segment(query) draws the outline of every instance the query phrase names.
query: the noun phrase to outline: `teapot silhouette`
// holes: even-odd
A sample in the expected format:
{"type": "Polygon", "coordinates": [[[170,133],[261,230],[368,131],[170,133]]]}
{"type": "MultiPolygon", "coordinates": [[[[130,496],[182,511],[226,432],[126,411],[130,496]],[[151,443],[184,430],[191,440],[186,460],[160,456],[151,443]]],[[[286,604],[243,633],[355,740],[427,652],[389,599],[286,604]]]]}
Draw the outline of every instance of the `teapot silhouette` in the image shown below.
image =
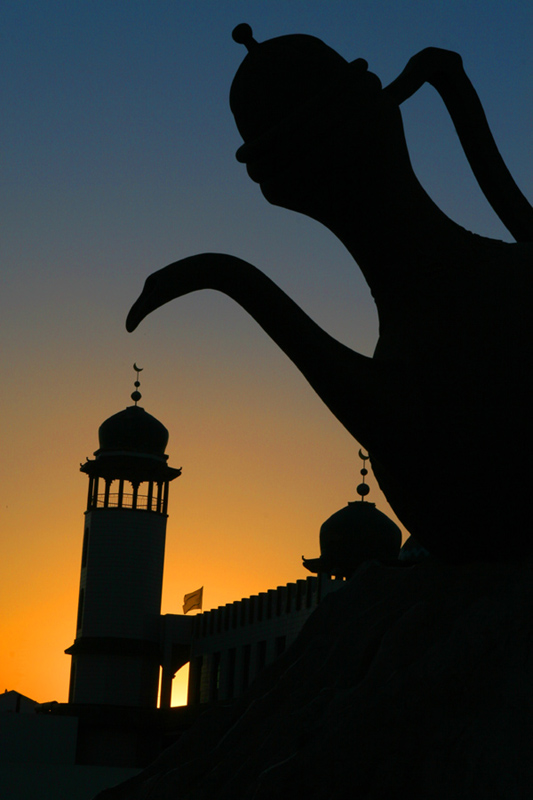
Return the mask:
{"type": "Polygon", "coordinates": [[[205,253],[184,258],[151,275],[128,317],[127,327],[131,332],[147,314],[168,301],[193,291],[210,288],[223,292],[242,305],[296,365],[333,414],[369,453],[373,471],[390,505],[410,533],[436,557],[451,562],[521,560],[533,550],[529,496],[533,480],[531,424],[533,393],[528,371],[533,344],[532,273],[533,210],[516,185],[496,147],[478,97],[456,53],[429,47],[411,59],[399,77],[385,89],[362,58],[349,63],[317,38],[297,35],[256,43],[248,25],[240,25],[233,35],[249,49],[232,85],[230,103],[245,144],[236,153],[269,202],[307,215],[327,226],[344,244],[367,279],[379,313],[379,338],[373,358],[365,357],[332,338],[259,269],[229,254],[205,253]],[[426,193],[412,170],[399,105],[425,82],[432,84],[443,97],[474,174],[487,198],[517,242],[505,243],[470,233],[448,218],[426,193]],[[493,461],[504,452],[510,466],[504,482],[493,461]]]}

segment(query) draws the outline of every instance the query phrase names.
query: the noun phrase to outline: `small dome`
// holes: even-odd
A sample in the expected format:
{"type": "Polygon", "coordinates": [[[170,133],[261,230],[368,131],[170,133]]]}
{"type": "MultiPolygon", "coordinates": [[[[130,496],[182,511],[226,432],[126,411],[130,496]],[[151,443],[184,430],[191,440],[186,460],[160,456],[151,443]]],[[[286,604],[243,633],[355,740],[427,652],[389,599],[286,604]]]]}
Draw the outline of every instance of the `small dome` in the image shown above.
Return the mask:
{"type": "Polygon", "coordinates": [[[168,442],[169,434],[164,425],[142,408],[138,406],[130,406],[105,420],[100,427],[98,432],[100,449],[97,453],[126,451],[154,455],[163,456],[168,442]]]}
{"type": "Polygon", "coordinates": [[[385,562],[397,559],[401,546],[401,531],[393,521],[377,509],[373,503],[361,501],[354,501],[335,513],[324,522],[320,530],[320,545],[321,555],[319,559],[304,559],[304,566],[313,572],[322,572],[339,577],[349,577],[363,561],[374,559],[385,562]]]}

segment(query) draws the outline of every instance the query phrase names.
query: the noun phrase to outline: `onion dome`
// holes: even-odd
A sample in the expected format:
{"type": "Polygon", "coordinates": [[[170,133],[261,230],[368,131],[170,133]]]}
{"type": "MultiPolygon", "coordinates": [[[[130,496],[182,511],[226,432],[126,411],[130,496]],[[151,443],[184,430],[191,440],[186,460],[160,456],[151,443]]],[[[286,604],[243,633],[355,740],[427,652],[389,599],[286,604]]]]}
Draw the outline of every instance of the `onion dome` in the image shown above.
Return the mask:
{"type": "Polygon", "coordinates": [[[117,452],[131,452],[146,455],[164,456],[169,437],[168,431],[164,425],[137,404],[141,397],[139,375],[142,370],[135,362],[133,367],[136,373],[135,388],[131,395],[135,405],[113,415],[103,422],[99,429],[98,435],[100,448],[95,452],[96,456],[117,452]]]}
{"type": "Polygon", "coordinates": [[[133,405],[113,415],[103,422],[98,431],[99,443],[99,449],[95,455],[112,452],[133,452],[141,454],[164,455],[169,437],[168,431],[163,424],[139,406],[133,405]]]}
{"type": "MultiPolygon", "coordinates": [[[[402,537],[400,528],[388,517],[377,509],[373,503],[366,502],[364,498],[368,493],[369,488],[365,481],[368,471],[364,465],[361,470],[363,481],[357,488],[358,494],[363,498],[359,501],[348,502],[347,506],[336,512],[323,523],[320,530],[320,557],[315,559],[303,559],[303,567],[314,573],[324,573],[337,578],[349,578],[364,561],[373,560],[388,562],[397,560],[400,551],[402,537]]],[[[358,451],[364,463],[370,457],[358,451]]]]}
{"type": "Polygon", "coordinates": [[[80,468],[82,472],[107,479],[124,478],[133,482],[137,481],[154,480],[160,481],[171,480],[181,474],[181,469],[175,469],[167,466],[168,457],[165,453],[169,438],[168,430],[162,423],[137,404],[141,398],[139,376],[142,369],[135,364],[134,368],[137,373],[135,384],[135,390],[130,396],[136,405],[130,406],[106,419],[100,426],[98,433],[99,449],[95,451],[95,460],[87,460],[80,468]]]}
{"type": "Polygon", "coordinates": [[[338,578],[349,578],[363,561],[374,560],[389,562],[397,559],[401,546],[401,532],[398,526],[388,517],[377,509],[373,503],[361,501],[355,501],[336,512],[323,523],[320,530],[320,559],[303,559],[303,566],[313,573],[322,572],[338,578]]]}

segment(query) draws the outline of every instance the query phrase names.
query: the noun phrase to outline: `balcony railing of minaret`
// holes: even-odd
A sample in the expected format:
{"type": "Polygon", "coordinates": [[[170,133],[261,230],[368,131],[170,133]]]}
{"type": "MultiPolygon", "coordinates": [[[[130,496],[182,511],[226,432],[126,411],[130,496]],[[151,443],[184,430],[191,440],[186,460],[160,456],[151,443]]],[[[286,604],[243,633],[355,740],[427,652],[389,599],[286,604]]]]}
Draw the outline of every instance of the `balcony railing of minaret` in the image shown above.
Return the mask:
{"type": "MultiPolygon", "coordinates": [[[[123,491],[109,491],[99,492],[90,496],[88,509],[115,508],[148,511],[159,513],[167,513],[168,487],[167,483],[153,487],[156,491],[149,491],[145,495],[135,491],[131,492],[123,491]]],[[[152,484],[148,487],[152,490],[152,484]]]]}

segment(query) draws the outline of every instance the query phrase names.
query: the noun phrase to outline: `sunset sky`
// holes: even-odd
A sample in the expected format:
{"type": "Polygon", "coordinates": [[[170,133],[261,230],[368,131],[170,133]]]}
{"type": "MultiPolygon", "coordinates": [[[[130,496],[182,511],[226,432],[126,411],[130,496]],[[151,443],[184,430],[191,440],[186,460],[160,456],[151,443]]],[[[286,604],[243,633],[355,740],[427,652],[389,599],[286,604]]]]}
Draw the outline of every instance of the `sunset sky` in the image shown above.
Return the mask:
{"type": "MultiPolygon", "coordinates": [[[[451,0],[322,0],[195,0],[4,0],[1,9],[1,236],[2,430],[0,497],[0,691],[14,689],[39,701],[67,701],[70,658],[63,653],[74,639],[87,481],[78,466],[98,448],[97,427],[108,417],[131,403],[135,360],[142,368],[141,405],[169,428],[169,464],[184,471],[171,486],[162,613],[180,613],[183,595],[203,585],[206,609],[307,576],[300,558],[319,556],[318,535],[321,522],[356,496],[360,465],[357,444],[335,420],[295,368],[242,309],[225,296],[210,292],[192,294],[155,312],[131,335],[123,323],[148,274],[176,259],[202,251],[232,252],[261,268],[330,333],[361,353],[371,355],[377,338],[377,319],[371,295],[356,265],[335,237],[310,219],[268,205],[234,156],[241,141],[227,103],[231,81],[246,51],[230,39],[234,25],[249,21],[258,41],[292,32],[318,35],[350,61],[363,56],[385,85],[396,77],[411,56],[429,44],[458,51],[479,94],[503,157],[526,196],[533,199],[533,5],[531,1],[451,0]]],[[[414,167],[426,189],[448,215],[470,230],[508,241],[512,239],[488,206],[472,176],[439,96],[427,86],[402,107],[414,167]]],[[[372,476],[370,500],[390,512],[372,476]]],[[[502,469],[502,454],[494,453],[494,469],[502,469]]],[[[458,492],[466,491],[457,462],[458,492]]],[[[175,703],[184,698],[177,683],[175,703]]],[[[512,502],[512,480],[506,500],[512,502]]]]}

